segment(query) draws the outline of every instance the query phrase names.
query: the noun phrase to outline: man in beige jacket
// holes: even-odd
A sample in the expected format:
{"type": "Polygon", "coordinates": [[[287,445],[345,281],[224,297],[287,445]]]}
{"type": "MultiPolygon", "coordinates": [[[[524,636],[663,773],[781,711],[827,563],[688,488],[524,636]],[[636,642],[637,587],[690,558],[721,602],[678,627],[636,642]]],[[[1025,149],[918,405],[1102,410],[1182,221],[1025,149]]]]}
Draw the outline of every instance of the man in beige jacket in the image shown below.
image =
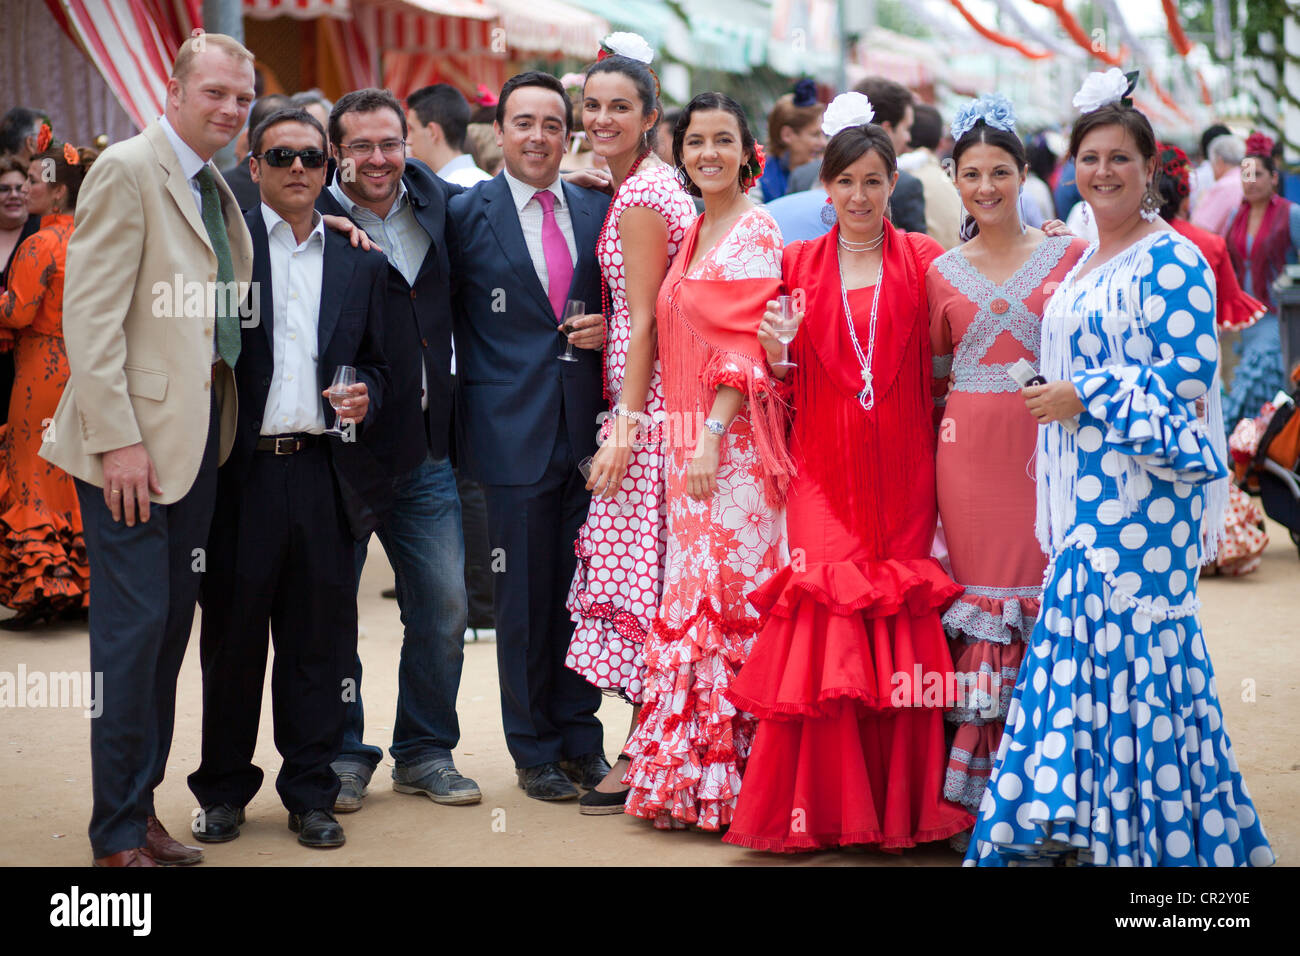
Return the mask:
{"type": "Polygon", "coordinates": [[[93,806],[89,832],[96,865],[137,866],[197,863],[203,854],[170,838],[154,814],[153,791],[163,778],[173,727],[177,678],[191,629],[215,498],[217,467],[232,445],[237,404],[232,369],[238,358],[240,307],[252,273],[252,241],[236,201],[210,160],[240,132],[254,96],[253,56],[239,42],[220,34],[200,34],[183,42],[167,86],[164,115],[135,137],[109,147],[95,163],[83,187],[67,256],[63,327],[71,374],[40,454],[75,477],[91,574],[90,637],[91,670],[103,674],[102,713],[91,726],[93,806]]]}
{"type": "Polygon", "coordinates": [[[940,163],[935,151],[943,135],[943,124],[938,110],[932,106],[918,103],[915,107],[910,135],[913,152],[900,157],[900,168],[906,168],[921,181],[924,193],[926,232],[947,250],[959,244],[960,225],[964,212],[960,197],[952,178],[940,163]]]}

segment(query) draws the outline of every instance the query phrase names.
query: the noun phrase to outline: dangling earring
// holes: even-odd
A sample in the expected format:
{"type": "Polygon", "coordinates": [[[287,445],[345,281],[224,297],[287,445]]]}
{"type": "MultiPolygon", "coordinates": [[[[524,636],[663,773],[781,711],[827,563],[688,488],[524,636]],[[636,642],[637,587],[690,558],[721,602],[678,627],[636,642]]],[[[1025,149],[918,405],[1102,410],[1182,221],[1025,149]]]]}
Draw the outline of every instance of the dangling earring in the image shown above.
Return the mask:
{"type": "Polygon", "coordinates": [[[830,196],[827,196],[825,203],[819,214],[821,222],[829,228],[833,226],[838,218],[830,196]]]}
{"type": "Polygon", "coordinates": [[[1020,226],[1020,232],[1022,236],[1027,232],[1027,227],[1022,212],[1023,190],[1023,186],[1018,190],[1017,209],[1017,215],[1020,226]]]}
{"type": "Polygon", "coordinates": [[[892,226],[894,221],[892,214],[892,201],[887,201],[886,217],[892,226]]]}
{"type": "Polygon", "coordinates": [[[1080,217],[1084,225],[1088,225],[1091,221],[1090,210],[1090,205],[1084,200],[1081,211],[1080,217]]]}
{"type": "Polygon", "coordinates": [[[689,192],[692,182],[682,165],[677,165],[674,171],[676,178],[683,189],[689,192]]]}
{"type": "Polygon", "coordinates": [[[1160,197],[1156,193],[1152,182],[1148,182],[1146,189],[1141,200],[1140,215],[1145,222],[1151,222],[1158,218],[1161,205],[1160,197]]]}

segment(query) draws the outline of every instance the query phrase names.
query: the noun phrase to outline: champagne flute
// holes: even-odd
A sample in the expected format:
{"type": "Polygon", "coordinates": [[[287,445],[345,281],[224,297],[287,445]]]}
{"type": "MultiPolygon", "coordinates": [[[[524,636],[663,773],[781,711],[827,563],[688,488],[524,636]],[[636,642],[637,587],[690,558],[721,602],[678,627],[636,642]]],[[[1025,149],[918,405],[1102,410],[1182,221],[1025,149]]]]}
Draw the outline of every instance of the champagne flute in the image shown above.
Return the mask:
{"type": "Polygon", "coordinates": [[[571,320],[586,314],[585,301],[569,299],[566,304],[563,321],[560,327],[559,331],[566,336],[566,345],[565,352],[557,356],[559,360],[573,363],[579,361],[579,357],[574,354],[572,342],[567,339],[567,335],[577,330],[571,325],[571,320]]]}
{"type": "Polygon", "coordinates": [[[777,300],[778,304],[778,321],[772,324],[775,335],[782,344],[782,355],[781,360],[772,364],[772,368],[795,368],[798,364],[790,361],[788,347],[797,332],[798,324],[795,320],[795,311],[793,297],[789,295],[780,295],[777,300]]]}
{"type": "Polygon", "coordinates": [[[338,417],[344,407],[344,403],[350,396],[350,386],[356,383],[356,371],[354,367],[341,365],[336,368],[331,386],[328,391],[328,397],[336,416],[334,426],[326,430],[323,434],[346,438],[349,433],[338,427],[338,417]]]}
{"type": "MultiPolygon", "coordinates": [[[[613,503],[617,508],[620,515],[627,516],[633,513],[633,507],[625,494],[620,489],[613,498],[613,503]]],[[[579,461],[578,468],[586,482],[590,480],[593,463],[593,456],[588,456],[579,461]]],[[[594,489],[592,495],[596,494],[594,489]]]]}

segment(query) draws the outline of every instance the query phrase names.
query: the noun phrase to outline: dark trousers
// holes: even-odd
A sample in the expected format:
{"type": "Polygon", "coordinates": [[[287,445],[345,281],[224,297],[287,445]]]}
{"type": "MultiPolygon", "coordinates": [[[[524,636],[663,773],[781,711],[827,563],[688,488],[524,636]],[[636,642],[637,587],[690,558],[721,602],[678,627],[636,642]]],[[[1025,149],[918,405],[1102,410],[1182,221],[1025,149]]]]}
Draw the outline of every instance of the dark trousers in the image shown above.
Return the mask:
{"type": "Polygon", "coordinates": [[[465,580],[468,608],[467,626],[474,629],[490,629],[494,627],[494,575],[492,571],[485,493],[482,485],[458,471],[455,477],[460,502],[465,553],[465,580]]]}
{"type": "Polygon", "coordinates": [[[496,645],[506,743],[517,767],[524,768],[603,751],[603,731],[596,714],[602,698],[599,690],[563,664],[574,628],[565,604],[575,569],[574,541],[587,513],[590,499],[561,423],[550,462],[541,479],[534,486],[485,486],[492,548],[503,549],[505,568],[495,585],[496,645]]]}
{"type": "Polygon", "coordinates": [[[100,487],[76,479],[90,573],[90,665],[92,673],[103,674],[103,710],[90,727],[93,805],[89,833],[95,858],[145,845],[147,817],[154,814],[153,791],[163,779],[173,733],[177,679],[190,634],[215,496],[219,442],[219,418],[215,398],[211,406],[206,449],[195,480],[186,495],[170,505],[151,504],[149,520],[130,526],[113,520],[100,487]]]}
{"type": "Polygon", "coordinates": [[[201,804],[247,805],[260,787],[264,773],[252,763],[258,731],[268,643],[268,622],[274,649],[271,684],[275,744],[283,760],[275,785],[287,810],[298,813],[333,806],[340,782],[330,765],[341,749],[347,684],[356,650],[355,549],[336,487],[327,447],[319,444],[289,456],[256,451],[246,474],[239,480],[223,471],[209,547],[200,648],[204,688],[202,762],[187,782],[201,804]]]}

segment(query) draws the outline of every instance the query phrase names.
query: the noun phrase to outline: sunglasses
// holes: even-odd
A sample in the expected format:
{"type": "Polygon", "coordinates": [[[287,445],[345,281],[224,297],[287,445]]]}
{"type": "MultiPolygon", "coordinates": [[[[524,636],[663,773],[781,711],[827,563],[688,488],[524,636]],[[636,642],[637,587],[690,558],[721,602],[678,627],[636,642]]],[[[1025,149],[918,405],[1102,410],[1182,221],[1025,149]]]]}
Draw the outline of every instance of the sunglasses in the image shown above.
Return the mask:
{"type": "Polygon", "coordinates": [[[324,150],[316,148],[297,150],[285,147],[273,147],[256,156],[265,160],[270,166],[279,168],[292,166],[295,160],[300,158],[304,167],[310,169],[320,168],[326,164],[326,154],[324,150]]]}

